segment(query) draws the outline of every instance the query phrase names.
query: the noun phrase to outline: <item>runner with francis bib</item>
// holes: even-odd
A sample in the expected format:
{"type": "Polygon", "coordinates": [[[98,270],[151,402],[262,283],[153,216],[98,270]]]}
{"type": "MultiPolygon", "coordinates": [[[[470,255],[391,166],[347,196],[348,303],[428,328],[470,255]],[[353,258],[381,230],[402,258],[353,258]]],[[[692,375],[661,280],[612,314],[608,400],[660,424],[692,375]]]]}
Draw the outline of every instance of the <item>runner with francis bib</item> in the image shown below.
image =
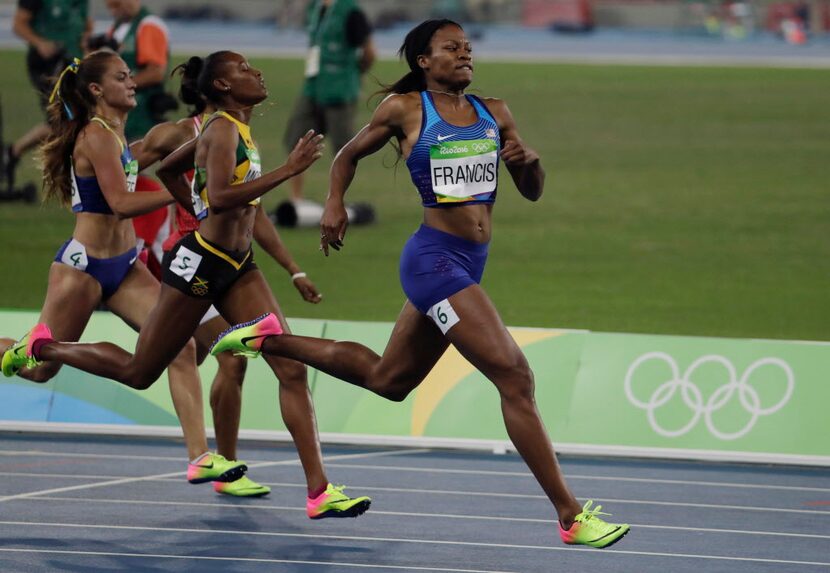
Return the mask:
{"type": "Polygon", "coordinates": [[[524,355],[507,330],[493,304],[480,285],[492,230],[492,211],[496,196],[499,160],[503,161],[521,195],[532,202],[541,198],[545,177],[537,153],[524,144],[505,102],[495,98],[480,98],[463,93],[473,79],[472,49],[461,26],[449,20],[429,20],[410,30],[400,51],[411,71],[387,90],[388,96],[377,108],[371,120],[338,154],[331,169],[329,194],[321,224],[321,250],[341,249],[348,223],[343,197],[355,174],[358,161],[382,148],[391,138],[397,141],[423,205],[423,223],[405,245],[400,262],[400,278],[407,298],[382,357],[358,343],[295,336],[283,333],[275,316],[266,315],[249,324],[238,325],[215,343],[212,353],[230,350],[252,356],[260,354],[292,358],[391,400],[401,401],[424,380],[450,344],[494,383],[499,392],[505,425],[509,436],[557,511],[562,542],[604,548],[624,537],[630,526],[606,523],[590,500],[581,507],[565,482],[534,400],[534,376],[524,355]]]}
{"type": "MultiPolygon", "coordinates": [[[[3,366],[15,367],[43,360],[60,362],[133,387],[150,385],[189,340],[212,303],[229,323],[249,320],[265,312],[287,329],[287,325],[267,282],[255,264],[251,247],[255,218],[261,196],[308,167],[322,155],[322,138],[309,131],[296,145],[283,166],[262,175],[258,152],[248,125],[254,108],[268,97],[261,73],[240,54],[222,50],[204,58],[198,81],[199,91],[218,111],[205,122],[195,146],[194,205],[201,228],[181,239],[163,259],[163,285],[156,305],[139,334],[134,355],[111,343],[68,344],[53,340],[45,324],[37,324],[27,336],[27,343],[4,355],[3,366]]],[[[372,501],[367,497],[348,498],[342,487],[329,484],[324,469],[311,397],[303,363],[272,356],[267,362],[279,377],[280,410],[286,426],[295,443],[308,485],[306,511],[309,518],[355,517],[367,511],[372,501]]],[[[188,192],[187,186],[171,184],[169,189],[180,202],[188,192]]]]}

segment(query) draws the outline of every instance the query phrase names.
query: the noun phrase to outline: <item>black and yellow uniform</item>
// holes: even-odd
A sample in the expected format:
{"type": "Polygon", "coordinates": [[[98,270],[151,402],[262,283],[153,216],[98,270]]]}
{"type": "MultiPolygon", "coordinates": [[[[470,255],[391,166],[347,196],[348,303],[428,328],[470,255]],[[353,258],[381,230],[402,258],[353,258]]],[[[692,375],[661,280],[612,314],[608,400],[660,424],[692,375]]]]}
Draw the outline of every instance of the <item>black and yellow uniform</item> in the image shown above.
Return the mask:
{"type": "MultiPolygon", "coordinates": [[[[231,184],[234,185],[253,180],[261,176],[261,162],[258,150],[251,136],[250,126],[234,118],[229,114],[223,111],[217,111],[203,123],[202,132],[206,129],[212,121],[219,117],[223,117],[235,124],[239,132],[239,140],[236,152],[236,161],[231,184]]],[[[194,209],[197,219],[201,220],[208,216],[209,204],[206,187],[207,183],[207,175],[205,167],[196,166],[192,183],[192,198],[194,209]]],[[[248,203],[254,206],[259,205],[260,197],[248,203]]]]}
{"type": "Polygon", "coordinates": [[[188,296],[210,300],[214,300],[219,297],[239,278],[246,273],[257,268],[253,260],[253,251],[250,247],[247,251],[232,251],[226,250],[203,238],[197,230],[184,237],[171,249],[165,255],[162,262],[163,273],[162,282],[175,288],[188,296]]]}
{"type": "MultiPolygon", "coordinates": [[[[210,242],[196,231],[181,239],[165,256],[162,263],[163,272],[162,281],[191,297],[214,300],[222,295],[238,278],[257,267],[253,260],[253,250],[241,251],[228,251],[210,242]]],[[[237,120],[222,110],[209,117],[202,125],[202,133],[217,117],[222,117],[237,125],[240,137],[236,152],[236,163],[231,184],[236,185],[261,177],[261,165],[259,153],[251,135],[250,126],[237,120]]],[[[197,218],[201,220],[208,216],[209,208],[206,168],[195,166],[192,184],[192,197],[197,218]]],[[[248,204],[255,205],[261,203],[258,197],[248,204]]]]}

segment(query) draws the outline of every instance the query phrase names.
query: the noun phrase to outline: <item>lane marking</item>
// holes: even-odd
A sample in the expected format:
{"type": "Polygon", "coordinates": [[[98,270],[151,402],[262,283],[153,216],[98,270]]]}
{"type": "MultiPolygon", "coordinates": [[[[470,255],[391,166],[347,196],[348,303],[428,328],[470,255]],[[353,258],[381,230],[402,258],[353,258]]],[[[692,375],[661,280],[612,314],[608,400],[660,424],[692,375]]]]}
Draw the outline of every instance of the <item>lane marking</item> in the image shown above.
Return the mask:
{"type": "MultiPolygon", "coordinates": [[[[305,508],[262,504],[241,506],[237,504],[221,503],[145,500],[133,500],[47,496],[28,499],[25,501],[58,501],[83,503],[87,505],[98,503],[104,503],[120,505],[151,505],[181,507],[190,507],[228,509],[236,510],[240,508],[273,511],[305,512],[305,508]]],[[[386,511],[371,509],[372,515],[381,515],[399,517],[432,518],[490,521],[541,524],[549,527],[555,520],[551,519],[524,518],[480,515],[406,512],[386,511]]],[[[826,535],[770,531],[727,529],[645,524],[638,524],[632,523],[630,527],[653,529],[659,529],[722,534],[726,533],[750,535],[803,538],[808,539],[830,539],[830,535],[826,535]]]]}
{"type": "MultiPolygon", "coordinates": [[[[124,478],[99,482],[36,491],[0,497],[0,502],[65,492],[145,481],[149,481],[166,478],[181,477],[185,472],[179,471],[147,476],[124,478]]],[[[391,455],[406,455],[410,453],[422,453],[430,450],[410,450],[399,451],[371,452],[356,454],[346,454],[327,457],[322,460],[352,459],[363,457],[381,457],[391,455]]],[[[293,459],[271,462],[265,462],[257,464],[252,464],[248,467],[266,467],[284,465],[299,465],[299,459],[293,459]]]]}
{"type": "MultiPolygon", "coordinates": [[[[710,509],[742,510],[762,512],[773,512],[792,513],[830,516],[830,511],[824,510],[816,510],[729,505],[708,504],[700,503],[620,499],[597,496],[592,498],[587,496],[579,498],[590,499],[601,504],[610,503],[651,505],[701,508],[710,509]]],[[[363,491],[374,491],[398,493],[440,495],[487,497],[497,497],[511,499],[531,499],[548,501],[547,496],[540,494],[521,494],[494,492],[447,490],[434,490],[407,488],[395,488],[349,484],[351,488],[363,491]]],[[[274,482],[268,482],[266,485],[280,487],[305,487],[294,483],[274,482]]]]}
{"type": "MultiPolygon", "coordinates": [[[[710,509],[741,510],[759,512],[789,513],[830,516],[830,511],[815,509],[777,508],[740,505],[727,505],[665,501],[620,499],[597,496],[593,497],[587,496],[596,502],[605,503],[635,504],[710,509]]],[[[484,496],[497,498],[547,500],[546,495],[534,494],[520,494],[496,492],[478,492],[451,490],[435,490],[355,485],[350,483],[350,488],[367,492],[382,492],[415,494],[465,496],[484,496]]],[[[179,481],[183,472],[168,473],[135,478],[124,478],[101,482],[14,495],[0,498],[0,502],[16,499],[49,495],[69,491],[144,481],[179,481]]],[[[305,484],[278,482],[261,482],[272,487],[297,488],[306,488],[305,484]]],[[[250,464],[249,468],[283,465],[298,464],[298,460],[277,462],[265,462],[261,464],[250,464]]],[[[64,476],[68,478],[86,479],[107,476],[64,476]]],[[[399,455],[401,452],[390,452],[385,455],[399,455]]],[[[55,477],[48,474],[42,477],[55,477]]],[[[384,454],[374,454],[377,457],[384,454]]],[[[365,454],[352,454],[356,456],[365,454]]]]}
{"type": "Polygon", "coordinates": [[[610,549],[596,549],[588,547],[564,547],[495,543],[399,538],[352,536],[252,531],[226,530],[210,528],[199,529],[195,528],[149,527],[137,526],[86,524],[7,521],[0,521],[0,525],[67,528],[84,529],[98,529],[136,531],[167,532],[249,536],[309,539],[316,541],[325,540],[332,541],[408,543],[422,545],[436,545],[486,548],[529,549],[548,551],[575,551],[621,555],[684,558],[693,558],[713,560],[800,565],[809,565],[830,567],[830,562],[801,561],[750,557],[720,556],[715,555],[656,552],[610,549]]]}
{"type": "MultiPolygon", "coordinates": [[[[830,488],[765,484],[755,484],[690,480],[655,479],[618,476],[597,476],[565,473],[565,478],[600,481],[619,481],[637,483],[658,483],[672,485],[690,485],[708,487],[718,487],[791,491],[830,492],[830,488]]],[[[413,467],[403,466],[386,466],[355,464],[327,464],[331,468],[364,469],[445,474],[502,476],[534,479],[531,473],[502,471],[413,467]]],[[[50,456],[95,459],[115,459],[182,462],[183,457],[135,456],[130,455],[82,453],[84,454],[51,452],[28,450],[0,450],[0,456],[50,456]]],[[[259,464],[274,464],[271,460],[254,460],[248,465],[259,464]]],[[[415,453],[428,453],[435,450],[427,448],[417,449],[415,453]]],[[[281,460],[281,464],[291,460],[281,460]]],[[[763,473],[760,468],[757,473],[763,473]]]]}
{"type": "MultiPolygon", "coordinates": [[[[564,473],[566,480],[579,479],[601,481],[619,481],[650,484],[655,483],[675,485],[689,485],[714,487],[750,488],[795,491],[830,492],[830,488],[741,483],[686,480],[660,479],[613,476],[598,476],[564,473]]],[[[485,470],[452,469],[396,466],[361,465],[357,464],[331,464],[330,467],[354,469],[364,469],[412,472],[438,473],[468,475],[485,475],[511,477],[519,477],[535,479],[531,472],[512,472],[485,470]]]]}
{"type": "Polygon", "coordinates": [[[182,559],[193,560],[268,563],[307,565],[315,565],[334,566],[416,571],[432,571],[456,573],[514,573],[505,571],[441,568],[368,564],[298,560],[273,559],[238,557],[213,557],[201,555],[144,554],[140,553],[109,552],[91,551],[49,550],[13,548],[0,548],[1,552],[18,553],[34,553],[68,555],[96,556],[109,557],[128,557],[166,559],[182,559]]]}

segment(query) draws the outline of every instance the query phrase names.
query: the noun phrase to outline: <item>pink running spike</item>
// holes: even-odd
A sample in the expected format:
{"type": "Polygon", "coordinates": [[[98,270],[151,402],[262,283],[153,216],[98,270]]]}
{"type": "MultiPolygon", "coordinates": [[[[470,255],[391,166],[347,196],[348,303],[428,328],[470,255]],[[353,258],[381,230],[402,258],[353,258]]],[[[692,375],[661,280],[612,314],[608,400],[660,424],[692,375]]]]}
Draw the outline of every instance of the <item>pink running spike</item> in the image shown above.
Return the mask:
{"type": "Polygon", "coordinates": [[[245,344],[250,348],[260,351],[263,343],[267,336],[275,336],[283,334],[283,330],[278,318],[273,313],[269,313],[257,321],[254,328],[256,338],[252,338],[245,344]]]}
{"type": "Polygon", "coordinates": [[[33,327],[29,334],[29,337],[26,350],[27,357],[32,358],[36,358],[33,351],[34,343],[40,340],[49,339],[53,338],[51,331],[45,323],[39,323],[33,327]]]}

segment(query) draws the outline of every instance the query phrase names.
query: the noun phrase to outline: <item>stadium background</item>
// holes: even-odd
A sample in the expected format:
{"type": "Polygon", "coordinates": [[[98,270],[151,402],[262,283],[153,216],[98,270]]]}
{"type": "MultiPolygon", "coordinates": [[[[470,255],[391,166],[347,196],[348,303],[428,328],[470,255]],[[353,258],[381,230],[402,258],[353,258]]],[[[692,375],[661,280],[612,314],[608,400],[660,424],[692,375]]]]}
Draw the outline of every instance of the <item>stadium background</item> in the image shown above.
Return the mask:
{"type": "MultiPolygon", "coordinates": [[[[685,2],[594,2],[591,7],[593,31],[586,31],[584,6],[557,2],[367,2],[363,3],[374,18],[388,18],[376,33],[382,58],[364,85],[363,120],[370,114],[377,85],[397,79],[405,68],[391,57],[412,20],[442,12],[461,18],[475,39],[475,93],[506,98],[526,141],[540,151],[548,176],[545,196],[537,205],[525,202],[506,182],[496,209],[494,240],[484,284],[508,325],[651,334],[828,341],[830,255],[830,171],[827,160],[830,139],[829,78],[830,48],[825,30],[827,3],[811,2],[806,44],[781,37],[778,14],[797,15],[797,5],[746,4],[750,9],[685,2]],[[746,16],[737,32],[735,13],[746,16]]],[[[301,265],[325,295],[319,307],[303,303],[280,268],[267,262],[261,265],[288,316],[316,320],[393,322],[404,298],[397,283],[397,259],[404,240],[419,223],[418,204],[405,169],[389,147],[363,163],[348,197],[376,205],[378,224],[349,230],[345,250],[325,260],[318,252],[316,229],[283,230],[281,234],[301,265]]],[[[146,2],[163,15],[187,17],[184,21],[169,18],[174,61],[227,46],[252,55],[264,73],[271,95],[252,124],[267,168],[279,165],[285,154],[279,142],[302,75],[303,34],[297,28],[297,6],[251,0],[237,3],[196,3],[146,2]]],[[[46,268],[57,246],[71,233],[72,217],[57,205],[0,204],[0,239],[3,243],[0,307],[36,310],[44,298],[46,268]]],[[[39,113],[25,76],[21,48],[8,31],[13,2],[0,3],[0,66],[6,139],[18,136],[39,113]]],[[[328,157],[309,171],[309,197],[324,199],[328,157]]],[[[819,361],[813,360],[798,380],[819,382],[819,361]]],[[[285,196],[279,188],[264,199],[269,210],[285,196]]],[[[20,178],[37,181],[37,166],[29,162],[20,178]]],[[[101,27],[107,22],[102,2],[92,2],[101,27]]]]}

